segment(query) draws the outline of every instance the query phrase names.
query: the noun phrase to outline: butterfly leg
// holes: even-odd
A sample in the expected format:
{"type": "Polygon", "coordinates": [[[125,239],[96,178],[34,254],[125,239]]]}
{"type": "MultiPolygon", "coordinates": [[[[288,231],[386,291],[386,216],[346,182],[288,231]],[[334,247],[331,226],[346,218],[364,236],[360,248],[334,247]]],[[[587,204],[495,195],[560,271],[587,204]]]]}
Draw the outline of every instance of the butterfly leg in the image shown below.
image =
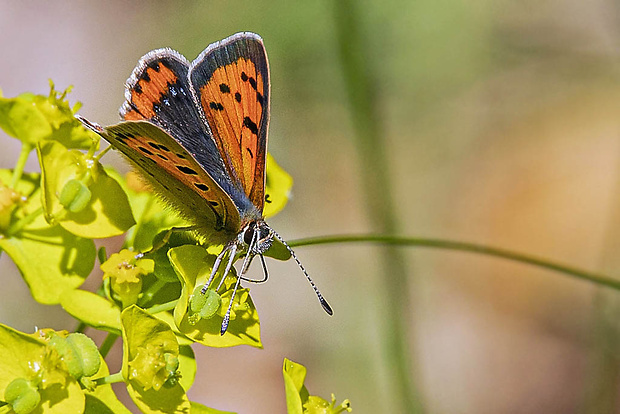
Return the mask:
{"type": "MultiPolygon", "coordinates": [[[[230,315],[236,294],[237,291],[244,274],[246,273],[248,269],[254,254],[252,253],[254,245],[255,245],[258,239],[258,231],[254,231],[253,234],[252,239],[248,247],[248,251],[245,257],[239,274],[229,303],[228,308],[223,320],[220,332],[223,336],[228,327],[230,319],[230,315]]],[[[237,242],[234,245],[236,250],[237,242]]]]}
{"type": "Polygon", "coordinates": [[[221,332],[220,330],[221,335],[224,335],[227,330],[229,323],[230,319],[230,315],[232,307],[237,290],[240,284],[241,278],[238,277],[230,300],[228,308],[223,320],[221,327],[221,332]]]}
{"type": "Polygon", "coordinates": [[[230,249],[224,248],[217,256],[213,266],[212,271],[208,280],[204,285],[202,289],[201,290],[201,294],[205,294],[212,282],[217,272],[224,257],[228,251],[230,249]]]}
{"type": "Polygon", "coordinates": [[[219,284],[218,285],[215,291],[219,291],[225,280],[225,279],[229,272],[234,262],[236,256],[237,250],[237,245],[238,244],[234,243],[228,247],[224,249],[230,252],[230,254],[229,259],[226,267],[219,284]]]}
{"type": "Polygon", "coordinates": [[[250,278],[241,277],[242,280],[245,281],[258,284],[263,283],[267,281],[269,277],[269,275],[265,260],[263,255],[259,254],[261,261],[263,269],[264,275],[263,279],[259,280],[249,279],[250,278]]]}

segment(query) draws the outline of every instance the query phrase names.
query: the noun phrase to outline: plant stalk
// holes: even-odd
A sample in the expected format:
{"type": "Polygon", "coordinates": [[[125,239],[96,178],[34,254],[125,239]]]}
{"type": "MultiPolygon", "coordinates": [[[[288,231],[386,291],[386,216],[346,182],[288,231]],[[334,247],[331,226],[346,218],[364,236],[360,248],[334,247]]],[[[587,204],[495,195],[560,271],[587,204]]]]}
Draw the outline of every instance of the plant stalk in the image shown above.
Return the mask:
{"type": "Polygon", "coordinates": [[[336,235],[293,240],[287,243],[292,247],[341,243],[359,243],[366,242],[406,247],[423,247],[462,251],[475,253],[502,258],[539,267],[550,270],[616,290],[620,290],[620,281],[605,275],[591,272],[533,256],[502,249],[471,243],[446,240],[367,234],[369,235],[336,235]]]}
{"type": "MultiPolygon", "coordinates": [[[[366,213],[379,233],[394,234],[398,227],[391,188],[389,163],[382,134],[375,90],[377,79],[371,66],[372,58],[368,53],[367,42],[363,41],[359,14],[361,3],[351,0],[339,0],[334,3],[336,32],[346,90],[348,98],[359,158],[359,176],[365,196],[366,213]]],[[[394,247],[386,246],[381,253],[382,271],[388,282],[381,285],[384,290],[382,299],[384,312],[381,318],[383,331],[381,335],[383,356],[389,380],[390,399],[394,406],[393,412],[419,413],[423,411],[420,394],[414,381],[410,355],[416,355],[413,346],[416,341],[410,341],[412,322],[408,316],[412,314],[409,294],[411,279],[402,252],[394,247]]]]}

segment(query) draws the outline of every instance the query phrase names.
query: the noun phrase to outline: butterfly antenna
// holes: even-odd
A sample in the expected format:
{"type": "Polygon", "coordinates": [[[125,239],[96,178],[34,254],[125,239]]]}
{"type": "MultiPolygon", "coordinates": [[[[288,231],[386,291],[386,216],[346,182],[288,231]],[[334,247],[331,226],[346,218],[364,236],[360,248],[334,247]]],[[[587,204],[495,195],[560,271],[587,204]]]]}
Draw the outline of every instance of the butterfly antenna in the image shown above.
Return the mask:
{"type": "Polygon", "coordinates": [[[310,284],[314,290],[321,305],[327,314],[331,316],[333,315],[333,310],[324,298],[315,284],[296,255],[292,249],[279,234],[272,230],[276,238],[285,246],[300,268],[310,284]]]}

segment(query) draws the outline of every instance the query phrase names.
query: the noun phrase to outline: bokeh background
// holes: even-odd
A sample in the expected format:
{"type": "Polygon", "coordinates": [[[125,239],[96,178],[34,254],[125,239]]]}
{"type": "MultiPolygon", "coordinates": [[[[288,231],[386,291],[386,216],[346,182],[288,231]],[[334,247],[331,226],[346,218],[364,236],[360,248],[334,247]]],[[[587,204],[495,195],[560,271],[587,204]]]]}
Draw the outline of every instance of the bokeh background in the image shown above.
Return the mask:
{"type": "MultiPolygon", "coordinates": [[[[28,91],[47,95],[49,77],[61,89],[74,85],[70,100],[84,102],[81,114],[101,124],[116,123],[125,83],[138,59],[149,50],[169,45],[193,60],[208,44],[239,31],[255,31],[265,39],[273,77],[270,151],[295,180],[294,195],[286,209],[269,223],[286,238],[381,231],[369,203],[387,203],[400,234],[473,242],[517,251],[613,276],[619,271],[620,211],[620,4],[614,0],[476,1],[453,0],[313,1],[252,1],[82,2],[9,1],[0,3],[0,87],[7,98],[28,91]],[[381,172],[390,182],[367,186],[371,165],[359,154],[376,150],[363,147],[357,122],[342,51],[351,39],[364,47],[351,47],[370,83],[359,86],[371,92],[373,119],[387,162],[381,172]],[[349,40],[343,18],[358,29],[349,40]]],[[[356,413],[406,412],[394,394],[395,375],[385,360],[385,326],[395,319],[406,326],[413,392],[427,413],[619,413],[619,294],[567,276],[500,259],[446,250],[404,248],[396,255],[405,271],[407,305],[396,310],[387,293],[395,278],[386,272],[384,247],[342,244],[298,248],[298,254],[332,305],[336,315],[327,318],[294,262],[270,262],[271,280],[251,290],[261,316],[263,350],[195,348],[200,369],[189,398],[213,407],[243,413],[273,413],[286,411],[281,368],[285,356],[308,367],[307,386],[312,394],[350,399],[356,413]]],[[[76,324],[58,308],[35,303],[15,268],[5,254],[0,260],[1,283],[0,322],[31,333],[37,326],[73,330],[76,324]]],[[[0,168],[11,168],[19,153],[18,142],[1,134],[0,168]]],[[[104,160],[125,169],[121,158],[110,154],[104,160]]],[[[27,168],[39,169],[33,156],[27,168]]]]}

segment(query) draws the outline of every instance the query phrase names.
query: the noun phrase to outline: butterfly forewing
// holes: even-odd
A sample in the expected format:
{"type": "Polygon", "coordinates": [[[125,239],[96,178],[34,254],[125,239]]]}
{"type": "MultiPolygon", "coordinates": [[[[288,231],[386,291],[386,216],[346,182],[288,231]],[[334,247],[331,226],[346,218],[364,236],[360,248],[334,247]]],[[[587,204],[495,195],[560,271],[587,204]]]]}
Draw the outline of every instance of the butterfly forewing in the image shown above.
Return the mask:
{"type": "Polygon", "coordinates": [[[232,36],[207,48],[191,65],[189,76],[197,100],[218,147],[228,173],[236,186],[246,195],[260,213],[264,205],[265,163],[269,114],[269,74],[267,58],[262,41],[257,35],[249,33],[241,33],[232,36]]]}
{"type": "Polygon", "coordinates": [[[203,236],[216,241],[219,237],[226,241],[240,230],[240,219],[238,211],[232,201],[207,172],[205,172],[189,153],[166,132],[154,124],[144,121],[123,122],[103,129],[102,136],[136,164],[141,175],[176,209],[187,219],[202,230],[203,236]],[[208,230],[214,230],[211,235],[208,230]]]}
{"type": "MultiPolygon", "coordinates": [[[[126,101],[120,108],[121,117],[127,121],[144,120],[159,126],[178,142],[200,165],[236,202],[239,194],[228,175],[214,139],[211,137],[209,128],[203,123],[192,92],[188,77],[189,67],[188,61],[176,51],[166,48],[150,52],[141,59],[126,84],[126,101]]],[[[243,199],[236,204],[243,205],[243,199]]]]}

